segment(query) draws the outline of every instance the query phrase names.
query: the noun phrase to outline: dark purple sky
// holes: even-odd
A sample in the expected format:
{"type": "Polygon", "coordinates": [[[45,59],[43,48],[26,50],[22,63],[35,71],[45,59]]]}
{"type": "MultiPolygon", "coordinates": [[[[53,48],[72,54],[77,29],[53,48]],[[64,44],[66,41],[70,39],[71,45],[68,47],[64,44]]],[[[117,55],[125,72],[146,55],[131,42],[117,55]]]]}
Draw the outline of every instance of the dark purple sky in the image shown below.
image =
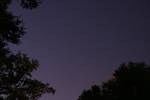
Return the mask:
{"type": "Polygon", "coordinates": [[[23,16],[24,22],[27,29],[27,33],[24,37],[20,46],[17,46],[16,50],[20,50],[28,54],[30,57],[38,59],[40,63],[40,67],[37,72],[33,73],[35,77],[45,82],[48,82],[57,89],[55,96],[49,95],[45,95],[39,100],[76,100],[83,90],[88,88],[94,84],[99,84],[104,81],[110,78],[113,70],[117,68],[121,63],[131,61],[136,61],[140,62],[143,61],[149,64],[150,60],[150,1],[148,0],[43,0],[42,5],[38,8],[32,11],[27,11],[23,10],[16,5],[13,6],[13,11],[19,15],[23,16]]]}

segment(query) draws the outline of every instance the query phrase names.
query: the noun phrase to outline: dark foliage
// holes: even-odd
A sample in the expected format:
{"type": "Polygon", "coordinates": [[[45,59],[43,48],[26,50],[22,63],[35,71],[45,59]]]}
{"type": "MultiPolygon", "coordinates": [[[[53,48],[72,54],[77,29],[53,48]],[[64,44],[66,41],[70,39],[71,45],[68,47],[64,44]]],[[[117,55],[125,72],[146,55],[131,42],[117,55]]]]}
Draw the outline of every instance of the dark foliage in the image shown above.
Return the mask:
{"type": "MultiPolygon", "coordinates": [[[[20,43],[21,36],[22,37],[25,33],[25,32],[22,20],[21,21],[20,17],[13,15],[13,13],[8,10],[8,8],[14,0],[0,0],[0,100],[37,100],[42,94],[47,93],[53,93],[56,91],[46,83],[46,84],[40,81],[33,78],[31,73],[38,68],[38,61],[33,59],[30,59],[26,54],[20,53],[15,54],[11,52],[8,45],[9,43],[16,44],[20,43]]],[[[17,1],[23,8],[30,9],[36,8],[39,4],[40,2],[37,0],[17,0],[17,1]]]]}
{"type": "Polygon", "coordinates": [[[40,2],[41,4],[40,0],[19,0],[22,7],[25,8],[32,9],[37,7],[38,5],[39,7],[40,2]]]}
{"type": "Polygon", "coordinates": [[[131,62],[127,64],[123,64],[114,72],[113,77],[113,78],[104,83],[100,86],[92,86],[92,88],[83,92],[79,97],[78,100],[129,100],[127,99],[136,100],[149,100],[150,98],[150,66],[147,65],[143,63],[135,63],[131,62]]]}

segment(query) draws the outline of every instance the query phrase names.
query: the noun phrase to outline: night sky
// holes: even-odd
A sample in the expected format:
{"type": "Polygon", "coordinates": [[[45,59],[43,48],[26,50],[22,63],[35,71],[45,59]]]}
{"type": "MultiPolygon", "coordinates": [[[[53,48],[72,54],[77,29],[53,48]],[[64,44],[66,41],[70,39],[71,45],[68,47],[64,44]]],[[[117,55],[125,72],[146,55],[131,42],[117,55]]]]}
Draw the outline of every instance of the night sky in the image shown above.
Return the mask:
{"type": "Polygon", "coordinates": [[[11,7],[15,14],[23,17],[24,23],[26,28],[27,34],[23,37],[22,42],[19,46],[12,46],[13,49],[18,51],[19,50],[26,53],[31,57],[39,60],[40,66],[38,70],[32,75],[42,81],[50,83],[56,90],[56,95],[45,95],[39,100],[77,100],[78,97],[84,89],[88,89],[91,85],[96,84],[100,84],[110,78],[112,73],[121,63],[130,61],[145,62],[150,64],[150,1],[148,0],[43,0],[43,3],[36,9],[31,11],[22,9],[17,5],[15,4],[11,7]]]}

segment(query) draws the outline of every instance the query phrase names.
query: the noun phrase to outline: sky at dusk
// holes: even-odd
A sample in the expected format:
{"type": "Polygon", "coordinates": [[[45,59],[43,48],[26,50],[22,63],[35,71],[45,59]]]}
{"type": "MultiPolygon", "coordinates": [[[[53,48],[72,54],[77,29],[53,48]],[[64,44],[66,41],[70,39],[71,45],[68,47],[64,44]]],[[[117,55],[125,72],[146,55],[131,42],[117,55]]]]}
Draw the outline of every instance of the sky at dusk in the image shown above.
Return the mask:
{"type": "Polygon", "coordinates": [[[91,85],[96,84],[100,84],[110,78],[112,73],[121,63],[131,61],[145,62],[150,64],[150,5],[150,0],[41,0],[44,2],[36,9],[31,11],[27,10],[24,10],[14,3],[11,10],[13,10],[15,14],[23,17],[25,27],[26,27],[27,34],[23,37],[22,42],[19,46],[11,46],[15,50],[20,50],[25,53],[31,57],[39,60],[40,65],[39,69],[35,72],[33,72],[33,76],[38,79],[51,84],[56,90],[56,95],[45,95],[39,100],[77,100],[78,97],[84,89],[88,89],[91,85]]]}

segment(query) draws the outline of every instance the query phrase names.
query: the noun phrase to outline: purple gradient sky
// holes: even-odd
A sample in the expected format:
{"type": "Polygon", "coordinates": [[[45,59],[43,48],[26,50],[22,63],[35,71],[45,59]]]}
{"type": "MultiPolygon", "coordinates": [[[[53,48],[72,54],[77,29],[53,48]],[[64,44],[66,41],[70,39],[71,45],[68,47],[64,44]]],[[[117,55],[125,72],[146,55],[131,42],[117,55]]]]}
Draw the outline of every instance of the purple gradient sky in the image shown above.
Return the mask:
{"type": "Polygon", "coordinates": [[[48,82],[57,89],[55,96],[49,95],[45,95],[39,100],[76,100],[83,90],[88,88],[94,84],[99,84],[104,81],[110,78],[112,71],[118,67],[121,63],[131,61],[143,61],[149,64],[150,60],[150,1],[148,0],[43,0],[42,5],[38,8],[32,11],[27,11],[23,10],[16,5],[12,6],[14,12],[18,15],[22,15],[27,29],[27,33],[24,37],[21,45],[16,47],[17,49],[15,50],[20,50],[28,54],[30,57],[38,59],[40,63],[40,67],[37,72],[34,72],[33,75],[37,78],[45,82],[48,82]]]}

